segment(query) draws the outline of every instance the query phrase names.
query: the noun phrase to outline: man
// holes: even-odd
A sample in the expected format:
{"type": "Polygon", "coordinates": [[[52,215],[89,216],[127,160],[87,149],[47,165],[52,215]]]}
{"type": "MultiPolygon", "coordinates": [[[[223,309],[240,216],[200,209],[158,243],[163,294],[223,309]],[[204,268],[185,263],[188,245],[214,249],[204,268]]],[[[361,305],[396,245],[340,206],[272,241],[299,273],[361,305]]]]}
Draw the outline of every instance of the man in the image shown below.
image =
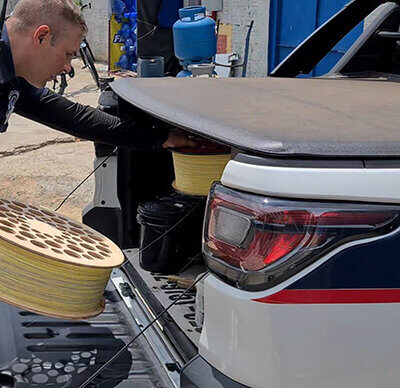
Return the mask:
{"type": "Polygon", "coordinates": [[[159,146],[168,147],[192,146],[195,144],[179,131],[170,131],[167,125],[154,119],[150,123],[148,119],[139,118],[134,122],[126,122],[98,110],[72,102],[43,87],[60,72],[69,72],[71,68],[71,60],[77,55],[82,38],[87,32],[87,27],[82,15],[72,0],[20,0],[3,29],[4,44],[0,51],[0,131],[5,132],[12,111],[53,128],[80,138],[128,148],[147,149],[159,146]]]}

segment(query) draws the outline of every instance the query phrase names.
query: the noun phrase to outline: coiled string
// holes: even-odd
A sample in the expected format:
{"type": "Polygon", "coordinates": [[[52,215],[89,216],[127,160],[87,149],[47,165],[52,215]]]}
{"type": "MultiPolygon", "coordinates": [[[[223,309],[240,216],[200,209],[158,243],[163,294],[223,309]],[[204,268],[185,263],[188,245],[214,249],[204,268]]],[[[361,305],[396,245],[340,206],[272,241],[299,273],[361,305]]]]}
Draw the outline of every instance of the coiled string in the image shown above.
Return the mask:
{"type": "Polygon", "coordinates": [[[211,185],[215,181],[219,181],[226,166],[231,157],[231,154],[212,154],[202,155],[188,154],[177,152],[173,152],[173,157],[176,181],[173,184],[174,188],[183,193],[198,196],[207,196],[211,185]]]}
{"type": "Polygon", "coordinates": [[[103,299],[103,293],[111,273],[111,269],[89,268],[59,262],[36,254],[30,253],[0,239],[0,279],[0,299],[15,306],[35,312],[61,318],[80,319],[100,314],[104,308],[103,299]]]}

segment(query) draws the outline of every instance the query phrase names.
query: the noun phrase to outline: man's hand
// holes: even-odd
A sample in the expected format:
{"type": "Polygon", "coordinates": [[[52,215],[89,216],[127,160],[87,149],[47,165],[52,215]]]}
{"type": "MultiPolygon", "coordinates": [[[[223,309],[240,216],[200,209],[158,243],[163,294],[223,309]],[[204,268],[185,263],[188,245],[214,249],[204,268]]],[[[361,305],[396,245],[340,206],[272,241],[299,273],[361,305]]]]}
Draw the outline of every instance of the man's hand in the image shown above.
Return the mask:
{"type": "Polygon", "coordinates": [[[187,132],[176,128],[172,128],[174,129],[170,130],[169,136],[167,140],[163,143],[162,147],[165,148],[177,148],[192,147],[196,147],[197,143],[190,137],[191,135],[187,132]]]}

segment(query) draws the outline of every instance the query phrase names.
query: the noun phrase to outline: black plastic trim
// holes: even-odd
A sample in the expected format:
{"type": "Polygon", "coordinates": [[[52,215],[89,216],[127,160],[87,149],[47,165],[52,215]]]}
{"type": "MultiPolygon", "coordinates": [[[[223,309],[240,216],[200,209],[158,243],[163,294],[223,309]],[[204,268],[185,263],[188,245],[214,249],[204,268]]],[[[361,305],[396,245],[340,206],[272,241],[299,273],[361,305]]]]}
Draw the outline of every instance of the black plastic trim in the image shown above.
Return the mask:
{"type": "Polygon", "coordinates": [[[114,242],[119,246],[121,245],[122,221],[122,212],[120,208],[114,208],[95,206],[85,210],[82,219],[84,224],[96,230],[106,236],[114,242]]]}
{"type": "Polygon", "coordinates": [[[248,388],[248,387],[231,379],[206,362],[201,356],[197,356],[188,363],[183,369],[181,373],[181,388],[208,388],[212,387],[225,388],[248,388]]]}
{"type": "Polygon", "coordinates": [[[96,317],[83,320],[72,320],[42,316],[4,303],[0,303],[0,315],[1,319],[0,332],[0,387],[36,388],[53,387],[79,387],[120,350],[120,356],[88,386],[93,388],[132,387],[138,388],[149,387],[170,387],[168,376],[144,336],[140,337],[126,349],[121,350],[139,331],[114,285],[110,281],[104,294],[106,305],[104,313],[96,317]],[[7,385],[6,375],[15,377],[15,385],[7,385]]]}
{"type": "MultiPolygon", "coordinates": [[[[299,159],[267,158],[243,153],[239,153],[235,156],[234,160],[242,163],[262,166],[283,167],[313,168],[364,168],[364,164],[362,160],[339,160],[317,159],[299,159]]],[[[397,162],[400,167],[400,159],[397,162]]]]}
{"type": "Polygon", "coordinates": [[[366,169],[367,168],[400,168],[400,160],[392,159],[384,159],[380,160],[366,160],[364,161],[366,169]]]}
{"type": "Polygon", "coordinates": [[[400,159],[368,159],[362,160],[358,159],[348,160],[322,159],[299,159],[267,158],[250,154],[242,153],[237,153],[234,158],[235,161],[243,163],[261,166],[282,167],[305,168],[362,168],[400,168],[400,159]]]}

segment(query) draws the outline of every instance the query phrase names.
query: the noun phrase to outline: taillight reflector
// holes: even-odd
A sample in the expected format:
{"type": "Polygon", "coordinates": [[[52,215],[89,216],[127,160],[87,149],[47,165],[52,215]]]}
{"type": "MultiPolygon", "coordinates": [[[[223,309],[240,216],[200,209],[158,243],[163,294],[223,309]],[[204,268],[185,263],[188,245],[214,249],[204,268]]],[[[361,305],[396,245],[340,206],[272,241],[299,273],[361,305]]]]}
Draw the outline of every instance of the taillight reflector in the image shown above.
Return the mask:
{"type": "Polygon", "coordinates": [[[298,260],[303,262],[307,259],[314,258],[339,244],[352,240],[371,236],[391,230],[399,221],[398,210],[386,206],[363,204],[350,204],[274,199],[235,191],[216,184],[210,193],[206,220],[204,240],[204,251],[210,260],[214,259],[243,272],[261,271],[290,262],[294,266],[298,260]]]}

